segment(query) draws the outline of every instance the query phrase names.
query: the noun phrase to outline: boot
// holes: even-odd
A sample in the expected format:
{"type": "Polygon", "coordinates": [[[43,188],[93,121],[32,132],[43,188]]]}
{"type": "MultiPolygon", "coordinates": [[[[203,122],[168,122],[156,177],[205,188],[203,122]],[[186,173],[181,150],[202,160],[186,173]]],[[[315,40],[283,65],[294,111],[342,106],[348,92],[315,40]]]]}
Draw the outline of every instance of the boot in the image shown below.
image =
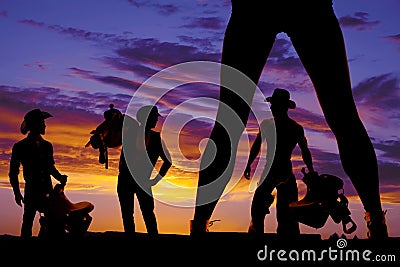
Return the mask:
{"type": "Polygon", "coordinates": [[[209,230],[210,220],[199,220],[201,221],[190,220],[190,235],[192,236],[202,234],[209,232],[209,230]]]}
{"type": "Polygon", "coordinates": [[[271,213],[269,209],[274,201],[275,197],[274,195],[270,194],[268,195],[261,195],[263,196],[258,195],[258,197],[256,201],[255,202],[253,198],[253,203],[251,209],[251,216],[252,218],[248,229],[248,233],[253,234],[264,234],[264,224],[265,216],[271,213]],[[253,204],[256,203],[257,201],[257,204],[253,204]],[[262,199],[259,198],[262,197],[262,199]]]}
{"type": "Polygon", "coordinates": [[[248,230],[248,232],[249,234],[260,235],[264,234],[264,224],[262,223],[258,225],[254,224],[253,220],[251,220],[250,223],[248,230]]]}
{"type": "Polygon", "coordinates": [[[365,215],[365,220],[367,224],[367,235],[368,239],[383,239],[388,238],[388,234],[385,217],[386,213],[386,211],[380,211],[378,212],[366,212],[365,215]]]}
{"type": "Polygon", "coordinates": [[[269,209],[273,203],[274,201],[275,196],[271,194],[272,195],[267,196],[266,202],[265,205],[266,211],[265,209],[265,214],[270,214],[270,210],[269,209]]]}

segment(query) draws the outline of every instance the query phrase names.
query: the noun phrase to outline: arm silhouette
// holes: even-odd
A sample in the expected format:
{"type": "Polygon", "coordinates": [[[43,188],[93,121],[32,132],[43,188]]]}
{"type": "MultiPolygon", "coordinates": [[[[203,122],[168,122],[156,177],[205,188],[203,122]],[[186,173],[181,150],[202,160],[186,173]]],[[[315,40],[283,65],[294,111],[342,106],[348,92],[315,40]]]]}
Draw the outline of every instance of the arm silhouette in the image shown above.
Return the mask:
{"type": "Polygon", "coordinates": [[[151,185],[153,186],[157,184],[166,174],[172,165],[172,162],[170,154],[164,142],[162,140],[162,147],[160,156],[163,161],[163,162],[157,175],[154,179],[151,180],[151,185]]]}
{"type": "Polygon", "coordinates": [[[312,157],[311,153],[309,149],[307,140],[305,136],[303,136],[298,143],[299,146],[301,150],[302,158],[310,173],[311,172],[315,172],[314,169],[313,164],[312,157]]]}
{"type": "Polygon", "coordinates": [[[256,138],[253,143],[251,148],[249,157],[247,165],[245,171],[244,176],[246,179],[250,179],[251,173],[251,165],[255,159],[258,155],[260,151],[261,145],[261,133],[259,130],[259,132],[256,137],[256,138]]]}

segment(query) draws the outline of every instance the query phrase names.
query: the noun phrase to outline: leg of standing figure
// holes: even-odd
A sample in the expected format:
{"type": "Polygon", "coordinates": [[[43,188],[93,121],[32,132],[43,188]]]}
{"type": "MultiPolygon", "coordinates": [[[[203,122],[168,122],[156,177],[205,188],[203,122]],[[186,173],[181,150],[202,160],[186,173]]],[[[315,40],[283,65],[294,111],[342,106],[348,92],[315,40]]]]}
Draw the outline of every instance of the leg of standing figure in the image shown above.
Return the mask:
{"type": "Polygon", "coordinates": [[[36,211],[35,207],[30,203],[27,200],[24,205],[24,211],[22,221],[21,233],[20,235],[22,239],[28,239],[32,237],[32,230],[34,219],[35,219],[36,211]]]}
{"type": "Polygon", "coordinates": [[[276,32],[268,34],[262,27],[260,18],[251,13],[240,13],[241,10],[237,10],[232,13],[225,35],[222,53],[220,100],[220,106],[217,116],[217,120],[211,134],[202,159],[197,192],[194,219],[191,224],[197,228],[192,231],[203,232],[207,230],[207,222],[210,218],[216,205],[232,174],[238,141],[246,125],[252,100],[257,83],[275,39],[276,32]],[[246,88],[239,88],[243,81],[236,82],[235,78],[223,65],[229,66],[239,71],[252,81],[254,85],[246,88]],[[213,153],[212,149],[215,153],[215,158],[208,162],[213,153]],[[236,115],[240,122],[232,123],[236,115]],[[231,129],[225,129],[228,125],[231,129]]]}
{"type": "Polygon", "coordinates": [[[299,223],[292,218],[289,211],[289,205],[290,203],[298,200],[298,190],[295,178],[293,174],[286,182],[282,184],[277,187],[277,194],[276,213],[278,226],[277,227],[277,235],[280,237],[293,239],[300,235],[299,223]]]}
{"type": "Polygon", "coordinates": [[[138,189],[137,196],[138,201],[143,217],[146,227],[148,234],[153,237],[158,235],[158,229],[156,217],[154,211],[155,206],[151,188],[147,188],[146,190],[138,189]]]}
{"type": "Polygon", "coordinates": [[[129,177],[123,177],[119,176],[118,179],[117,191],[120,207],[122,218],[125,235],[127,238],[131,238],[135,236],[135,232],[134,211],[134,198],[135,194],[132,187],[129,183],[125,182],[126,178],[131,178],[133,182],[133,178],[129,177]]]}
{"type": "Polygon", "coordinates": [[[201,166],[205,165],[206,159],[210,158],[209,154],[216,153],[213,161],[206,167],[201,169],[199,173],[199,179],[198,183],[196,203],[194,219],[191,223],[191,234],[200,233],[208,231],[208,224],[214,209],[228,182],[228,177],[223,175],[226,170],[232,155],[230,149],[231,145],[230,138],[225,128],[220,123],[216,122],[211,134],[210,138],[204,153],[202,156],[202,162],[201,166]],[[215,144],[215,152],[211,150],[215,144]]]}
{"type": "Polygon", "coordinates": [[[249,233],[262,234],[264,233],[264,226],[265,216],[270,213],[269,209],[272,204],[274,200],[274,196],[271,194],[274,188],[274,183],[272,183],[273,177],[268,175],[261,183],[257,188],[254,193],[251,205],[251,222],[248,231],[249,233]]]}
{"type": "Polygon", "coordinates": [[[298,54],[313,83],[323,112],[327,122],[336,138],[340,156],[344,170],[350,178],[361,199],[365,210],[370,217],[373,224],[378,225],[369,229],[375,232],[371,235],[378,237],[387,237],[387,231],[381,206],[377,160],[373,146],[365,128],[359,116],[353,97],[344,39],[340,26],[331,7],[324,12],[311,12],[315,15],[303,16],[310,18],[302,24],[297,23],[289,35],[298,54]]]}

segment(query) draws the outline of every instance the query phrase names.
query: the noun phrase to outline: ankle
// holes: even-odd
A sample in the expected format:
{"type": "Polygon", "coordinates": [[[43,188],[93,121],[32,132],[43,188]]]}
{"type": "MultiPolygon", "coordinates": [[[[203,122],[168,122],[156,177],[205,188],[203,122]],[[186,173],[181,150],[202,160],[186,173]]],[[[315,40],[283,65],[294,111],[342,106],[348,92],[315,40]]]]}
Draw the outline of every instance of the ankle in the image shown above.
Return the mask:
{"type": "Polygon", "coordinates": [[[388,233],[386,224],[386,220],[385,216],[387,211],[377,210],[379,211],[369,211],[365,212],[365,218],[364,216],[367,226],[367,237],[370,239],[384,239],[388,237],[388,233]]]}

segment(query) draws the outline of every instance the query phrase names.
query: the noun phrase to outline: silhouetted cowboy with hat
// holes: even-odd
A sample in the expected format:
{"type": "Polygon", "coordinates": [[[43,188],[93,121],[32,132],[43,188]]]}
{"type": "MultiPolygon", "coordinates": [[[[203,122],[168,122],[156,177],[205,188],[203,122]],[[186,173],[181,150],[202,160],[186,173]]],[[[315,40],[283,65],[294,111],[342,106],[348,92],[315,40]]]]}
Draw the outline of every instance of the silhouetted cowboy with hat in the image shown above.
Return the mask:
{"type": "Polygon", "coordinates": [[[299,225],[291,216],[289,210],[289,204],[294,201],[298,200],[298,190],[295,177],[292,170],[291,155],[297,144],[300,147],[303,160],[309,171],[314,173],[312,158],[302,126],[288,116],[288,110],[296,108],[296,103],[290,99],[290,94],[286,89],[276,88],[271,96],[266,98],[265,101],[270,103],[273,119],[267,119],[261,122],[257,136],[250,150],[250,154],[244,175],[246,179],[250,179],[251,167],[252,163],[259,153],[262,141],[266,141],[268,145],[266,159],[266,164],[262,174],[260,182],[254,194],[251,207],[251,221],[249,229],[249,233],[264,234],[264,222],[266,214],[269,214],[269,208],[275,198],[271,194],[275,187],[277,190],[277,199],[276,210],[278,226],[277,231],[278,236],[289,237],[294,238],[300,234],[299,225]],[[276,140],[276,146],[272,145],[276,140]]]}
{"type": "Polygon", "coordinates": [[[24,210],[21,231],[21,238],[30,238],[32,235],[32,228],[36,212],[44,212],[46,205],[46,201],[53,188],[51,179],[51,175],[62,184],[67,183],[67,175],[63,175],[56,169],[53,154],[53,145],[42,137],[45,133],[46,125],[44,120],[53,116],[49,113],[36,108],[26,113],[20,127],[21,134],[25,134],[29,133],[26,138],[19,141],[13,145],[11,159],[10,158],[9,177],[10,183],[13,189],[16,203],[20,206],[24,205],[24,210]],[[21,193],[19,185],[19,171],[21,164],[23,168],[23,176],[25,181],[24,196],[21,193]]]}

